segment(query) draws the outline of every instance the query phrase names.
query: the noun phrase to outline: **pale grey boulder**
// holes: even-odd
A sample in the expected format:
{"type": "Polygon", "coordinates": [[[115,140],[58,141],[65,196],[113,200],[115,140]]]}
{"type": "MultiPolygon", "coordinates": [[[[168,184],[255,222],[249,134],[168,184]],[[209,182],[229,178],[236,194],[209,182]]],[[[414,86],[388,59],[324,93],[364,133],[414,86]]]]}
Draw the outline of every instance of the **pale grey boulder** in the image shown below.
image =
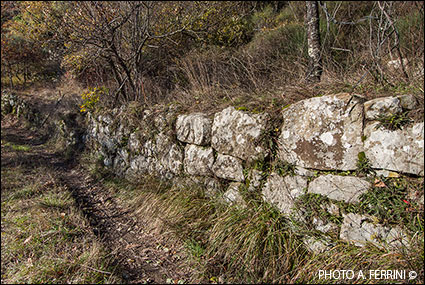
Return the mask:
{"type": "Polygon", "coordinates": [[[402,109],[401,103],[399,98],[393,97],[384,97],[380,98],[376,98],[368,101],[364,103],[365,118],[369,120],[374,120],[382,116],[386,116],[401,113],[402,109]]]}
{"type": "Polygon", "coordinates": [[[400,100],[400,104],[401,106],[404,110],[411,110],[415,109],[418,105],[418,102],[414,95],[409,94],[405,95],[400,95],[396,97],[400,100]]]}
{"type": "Polygon", "coordinates": [[[284,122],[281,128],[281,134],[279,138],[279,157],[280,159],[304,168],[327,170],[352,170],[356,169],[357,157],[358,153],[363,151],[363,144],[361,139],[363,126],[363,99],[360,97],[343,93],[339,94],[312,98],[298,102],[283,110],[283,116],[284,122]]]}
{"type": "Polygon", "coordinates": [[[212,129],[212,136],[211,143],[212,147],[220,153],[234,156],[244,160],[253,160],[262,158],[266,155],[266,151],[262,145],[261,147],[261,137],[264,133],[266,128],[268,115],[266,114],[249,114],[242,111],[238,111],[233,107],[229,107],[215,114],[212,129]]]}
{"type": "Polygon", "coordinates": [[[244,179],[242,161],[239,159],[229,155],[218,154],[215,162],[212,167],[214,173],[217,177],[240,182],[245,180],[244,179]]]}
{"type": "Polygon", "coordinates": [[[329,174],[327,175],[322,175],[310,182],[308,189],[308,193],[320,194],[334,200],[343,201],[349,203],[354,203],[359,202],[359,196],[367,191],[371,187],[371,183],[361,178],[352,176],[342,176],[329,174]]]}
{"type": "Polygon", "coordinates": [[[398,227],[393,228],[377,224],[369,223],[369,216],[360,215],[352,213],[349,213],[344,216],[343,224],[341,226],[340,235],[340,239],[352,242],[358,246],[364,246],[368,242],[372,242],[378,244],[385,242],[387,246],[393,247],[408,246],[408,242],[407,235],[398,227]]]}
{"type": "Polygon", "coordinates": [[[364,134],[366,138],[364,143],[365,153],[371,164],[372,168],[383,169],[406,173],[409,173],[424,176],[424,122],[416,123],[401,130],[397,130],[391,131],[379,126],[379,122],[372,122],[365,127],[364,134]]]}
{"type": "Polygon", "coordinates": [[[180,115],[177,117],[176,126],[177,139],[183,142],[199,145],[208,145],[211,141],[211,136],[212,120],[208,118],[205,114],[201,113],[195,113],[187,115],[180,115]]]}
{"type": "Polygon", "coordinates": [[[214,155],[212,147],[203,147],[191,144],[187,144],[185,148],[184,162],[184,166],[185,172],[191,175],[197,175],[212,176],[212,171],[211,169],[213,165],[214,161],[214,155]]]}
{"type": "Polygon", "coordinates": [[[262,190],[263,199],[267,202],[276,206],[276,208],[285,214],[292,214],[295,206],[295,202],[298,197],[304,194],[307,187],[307,179],[301,176],[287,176],[283,177],[275,173],[271,173],[266,182],[262,190]]]}

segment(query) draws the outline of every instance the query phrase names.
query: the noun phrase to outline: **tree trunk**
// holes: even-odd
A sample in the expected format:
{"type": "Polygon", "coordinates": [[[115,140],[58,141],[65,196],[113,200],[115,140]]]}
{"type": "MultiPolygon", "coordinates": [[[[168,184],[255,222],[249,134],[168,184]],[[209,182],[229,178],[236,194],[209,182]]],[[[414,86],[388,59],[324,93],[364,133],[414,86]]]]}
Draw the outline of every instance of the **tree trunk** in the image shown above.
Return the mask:
{"type": "Polygon", "coordinates": [[[319,22],[319,18],[318,1],[306,1],[306,6],[307,10],[306,14],[307,36],[309,63],[306,78],[307,82],[319,82],[323,70],[322,65],[322,61],[320,51],[320,41],[319,22]]]}

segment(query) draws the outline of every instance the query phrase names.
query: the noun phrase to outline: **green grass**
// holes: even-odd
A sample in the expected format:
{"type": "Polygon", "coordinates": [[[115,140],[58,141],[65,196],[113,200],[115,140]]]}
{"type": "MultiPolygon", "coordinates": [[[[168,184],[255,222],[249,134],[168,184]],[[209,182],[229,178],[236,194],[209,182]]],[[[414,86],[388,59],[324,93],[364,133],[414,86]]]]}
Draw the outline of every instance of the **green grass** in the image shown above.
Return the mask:
{"type": "Polygon", "coordinates": [[[2,140],[1,144],[5,147],[9,147],[13,149],[14,151],[18,151],[27,152],[31,150],[31,147],[26,145],[20,145],[9,142],[3,142],[2,140]]]}

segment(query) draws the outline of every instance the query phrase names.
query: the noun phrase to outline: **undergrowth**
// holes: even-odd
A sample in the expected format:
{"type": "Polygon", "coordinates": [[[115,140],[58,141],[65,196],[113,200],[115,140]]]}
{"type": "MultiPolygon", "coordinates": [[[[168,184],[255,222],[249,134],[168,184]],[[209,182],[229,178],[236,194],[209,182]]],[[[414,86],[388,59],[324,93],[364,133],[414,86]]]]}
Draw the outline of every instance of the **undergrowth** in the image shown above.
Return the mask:
{"type": "MultiPolygon", "coordinates": [[[[183,184],[173,185],[162,182],[149,176],[145,181],[134,185],[116,181],[109,184],[127,204],[142,216],[147,215],[159,218],[162,228],[176,236],[185,244],[186,249],[199,273],[192,282],[236,283],[337,283],[342,280],[325,280],[318,277],[319,270],[336,270],[349,269],[366,272],[370,270],[415,270],[419,277],[411,282],[423,281],[423,223],[417,223],[411,219],[420,212],[415,212],[413,216],[404,207],[395,209],[390,218],[395,220],[400,219],[399,223],[414,231],[411,237],[409,248],[389,249],[371,244],[360,248],[334,238],[334,246],[319,254],[310,252],[302,242],[303,237],[317,233],[312,229],[294,232],[294,225],[274,207],[255,198],[245,199],[247,206],[228,205],[218,198],[208,198],[201,187],[183,184]]],[[[390,187],[383,193],[376,191],[361,198],[361,212],[379,215],[386,209],[382,206],[389,201],[398,201],[399,197],[391,183],[396,180],[384,181],[390,187]]],[[[319,214],[323,218],[339,225],[342,221],[340,217],[324,212],[323,205],[332,202],[325,198],[311,197],[303,201],[312,204],[310,215],[319,214]]],[[[364,283],[379,283],[380,280],[367,279],[360,282],[364,283]]],[[[353,211],[340,203],[343,212],[353,211]]],[[[348,283],[355,283],[359,280],[344,280],[348,283]]],[[[406,190],[400,190],[404,195],[406,190]]]]}

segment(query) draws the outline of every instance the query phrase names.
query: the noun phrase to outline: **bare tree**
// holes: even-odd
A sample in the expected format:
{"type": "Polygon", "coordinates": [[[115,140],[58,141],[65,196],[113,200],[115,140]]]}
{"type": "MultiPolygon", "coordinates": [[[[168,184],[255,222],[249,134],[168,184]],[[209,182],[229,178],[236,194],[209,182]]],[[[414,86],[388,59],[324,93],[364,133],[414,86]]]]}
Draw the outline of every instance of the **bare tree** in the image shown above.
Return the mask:
{"type": "Polygon", "coordinates": [[[306,15],[307,37],[309,63],[306,78],[307,82],[319,82],[323,71],[320,47],[320,42],[319,19],[318,1],[306,1],[306,15]]]}
{"type": "Polygon", "coordinates": [[[161,8],[160,4],[148,1],[125,1],[121,2],[105,1],[82,1],[73,3],[73,7],[69,11],[64,23],[69,32],[72,43],[74,49],[79,50],[83,49],[90,52],[87,56],[94,62],[100,58],[109,66],[117,85],[115,92],[115,104],[120,98],[123,102],[142,99],[147,104],[147,97],[144,93],[143,82],[143,60],[147,50],[153,48],[158,48],[154,44],[162,39],[170,37],[185,30],[185,26],[181,21],[172,26],[162,27],[155,10],[161,8]]]}

